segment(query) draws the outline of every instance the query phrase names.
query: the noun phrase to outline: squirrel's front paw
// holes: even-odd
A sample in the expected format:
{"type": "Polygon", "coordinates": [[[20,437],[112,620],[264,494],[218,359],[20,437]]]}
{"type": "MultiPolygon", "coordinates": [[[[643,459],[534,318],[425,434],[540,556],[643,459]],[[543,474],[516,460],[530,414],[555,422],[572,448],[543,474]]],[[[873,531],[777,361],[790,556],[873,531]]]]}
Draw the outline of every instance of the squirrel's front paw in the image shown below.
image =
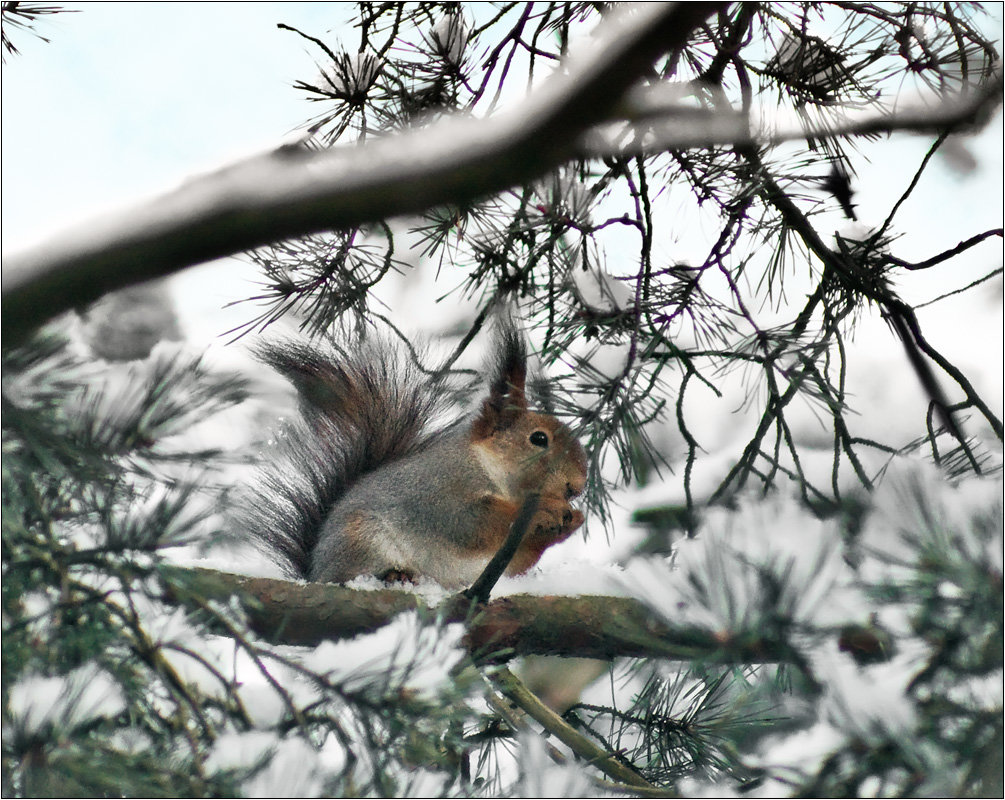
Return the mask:
{"type": "Polygon", "coordinates": [[[574,509],[566,503],[562,503],[554,507],[541,509],[534,521],[535,525],[533,529],[535,538],[551,541],[562,541],[583,524],[585,517],[578,509],[574,509]]]}
{"type": "Polygon", "coordinates": [[[507,571],[509,575],[521,574],[534,565],[546,549],[565,540],[584,523],[584,516],[582,512],[571,507],[568,502],[557,498],[542,498],[541,504],[518,551],[515,555],[507,571]]]}

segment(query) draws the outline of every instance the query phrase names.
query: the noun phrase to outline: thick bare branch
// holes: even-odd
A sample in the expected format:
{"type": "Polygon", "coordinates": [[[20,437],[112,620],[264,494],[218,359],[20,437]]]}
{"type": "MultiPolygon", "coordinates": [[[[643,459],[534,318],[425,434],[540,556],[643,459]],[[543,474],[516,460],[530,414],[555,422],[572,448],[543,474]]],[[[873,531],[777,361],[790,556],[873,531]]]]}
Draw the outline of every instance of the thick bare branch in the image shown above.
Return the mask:
{"type": "Polygon", "coordinates": [[[10,345],[59,312],[90,303],[107,292],[189,266],[287,238],[421,211],[438,204],[468,201],[534,178],[573,156],[583,131],[609,117],[618,101],[661,54],[682,48],[695,27],[723,3],[644,4],[605,20],[594,45],[559,71],[514,112],[487,120],[458,119],[361,146],[313,152],[297,147],[281,148],[187,182],[177,190],[118,216],[78,228],[30,251],[5,259],[3,272],[2,331],[10,345]]]}

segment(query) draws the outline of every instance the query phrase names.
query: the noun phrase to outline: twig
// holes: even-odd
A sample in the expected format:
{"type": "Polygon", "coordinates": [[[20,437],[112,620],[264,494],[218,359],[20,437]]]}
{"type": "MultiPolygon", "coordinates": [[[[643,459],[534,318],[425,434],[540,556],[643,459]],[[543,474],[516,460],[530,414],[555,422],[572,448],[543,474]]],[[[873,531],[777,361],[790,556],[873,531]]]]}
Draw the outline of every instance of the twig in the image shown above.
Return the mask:
{"type": "MultiPolygon", "coordinates": [[[[637,784],[615,783],[592,775],[588,778],[600,791],[656,798],[678,798],[680,794],[672,790],[657,788],[648,789],[637,784]]],[[[486,700],[495,712],[515,731],[528,728],[527,718],[528,713],[492,690],[486,694],[486,700]]],[[[568,757],[551,743],[546,742],[546,749],[549,756],[556,764],[563,765],[570,763],[568,757]]]]}
{"type": "Polygon", "coordinates": [[[290,31],[296,33],[302,37],[318,45],[329,57],[333,62],[337,62],[338,58],[326,44],[321,40],[315,37],[309,35],[292,26],[282,23],[278,23],[276,28],[290,31]]]}
{"type": "MultiPolygon", "coordinates": [[[[968,402],[978,409],[991,426],[998,439],[1002,440],[1005,435],[1003,424],[980,397],[962,371],[951,362],[931,345],[922,334],[918,321],[913,309],[901,303],[900,310],[908,328],[918,349],[931,359],[942,369],[954,379],[967,396],[968,402]]],[[[965,439],[958,438],[963,449],[968,450],[968,446],[965,439]]],[[[946,414],[950,416],[952,409],[947,406],[946,414]]],[[[951,433],[953,428],[947,427],[951,433]]]]}
{"type": "Polygon", "coordinates": [[[1003,267],[998,267],[982,277],[975,280],[965,286],[938,296],[928,301],[914,305],[915,310],[928,306],[947,298],[967,291],[1003,273],[1003,267]]]}
{"type": "Polygon", "coordinates": [[[920,270],[929,268],[945,261],[959,254],[992,236],[1003,237],[1003,228],[996,228],[981,233],[961,242],[954,247],[924,261],[916,263],[911,263],[888,254],[884,255],[884,261],[909,270],[920,270]]]}
{"type": "Polygon", "coordinates": [[[644,779],[635,771],[611,757],[609,753],[575,730],[537,697],[514,675],[503,666],[491,675],[492,680],[506,696],[553,735],[569,747],[579,756],[618,782],[648,790],[658,790],[658,788],[644,779]]]}
{"type": "Polygon", "coordinates": [[[511,527],[507,538],[472,586],[464,590],[462,594],[477,603],[484,603],[488,601],[492,589],[507,567],[518,549],[537,510],[540,498],[539,493],[530,493],[521,507],[511,527]]]}
{"type": "Polygon", "coordinates": [[[871,240],[878,243],[892,223],[894,218],[901,207],[913,193],[932,158],[941,146],[948,139],[949,132],[944,130],[938,136],[925,155],[908,186],[895,203],[884,221],[877,231],[871,234],[871,240]]]}

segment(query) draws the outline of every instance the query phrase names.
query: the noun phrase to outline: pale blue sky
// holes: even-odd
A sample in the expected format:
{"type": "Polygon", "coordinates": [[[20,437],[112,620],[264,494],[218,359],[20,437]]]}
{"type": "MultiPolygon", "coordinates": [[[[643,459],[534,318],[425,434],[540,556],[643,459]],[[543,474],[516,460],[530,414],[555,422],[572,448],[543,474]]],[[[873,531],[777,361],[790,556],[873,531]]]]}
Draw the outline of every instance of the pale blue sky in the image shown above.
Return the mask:
{"type": "Polygon", "coordinates": [[[9,57],[3,68],[3,246],[5,251],[111,206],[170,187],[194,172],[212,169],[238,157],[276,145],[287,132],[308,118],[313,110],[291,83],[313,76],[315,47],[295,34],[275,27],[281,21],[318,36],[340,24],[352,6],[316,3],[90,3],[72,5],[81,12],[44,18],[38,30],[52,40],[48,45],[18,30],[11,32],[22,55],[9,57]]]}

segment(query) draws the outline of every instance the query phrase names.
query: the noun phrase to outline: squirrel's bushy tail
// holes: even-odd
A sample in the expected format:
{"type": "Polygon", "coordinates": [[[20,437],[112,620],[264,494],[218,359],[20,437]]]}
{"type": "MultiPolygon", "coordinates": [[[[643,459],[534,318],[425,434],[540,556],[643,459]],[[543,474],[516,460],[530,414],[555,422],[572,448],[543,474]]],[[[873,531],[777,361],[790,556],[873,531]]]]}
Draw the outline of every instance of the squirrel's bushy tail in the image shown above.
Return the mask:
{"type": "Polygon", "coordinates": [[[287,341],[270,342],[259,346],[257,356],[292,381],[300,398],[300,418],[287,426],[276,443],[277,452],[268,454],[240,510],[242,527],[283,560],[283,571],[294,577],[306,578],[322,526],[333,506],[357,479],[383,465],[422,449],[435,434],[429,431],[429,423],[442,415],[443,393],[398,349],[385,341],[369,339],[351,351],[287,341]]]}

